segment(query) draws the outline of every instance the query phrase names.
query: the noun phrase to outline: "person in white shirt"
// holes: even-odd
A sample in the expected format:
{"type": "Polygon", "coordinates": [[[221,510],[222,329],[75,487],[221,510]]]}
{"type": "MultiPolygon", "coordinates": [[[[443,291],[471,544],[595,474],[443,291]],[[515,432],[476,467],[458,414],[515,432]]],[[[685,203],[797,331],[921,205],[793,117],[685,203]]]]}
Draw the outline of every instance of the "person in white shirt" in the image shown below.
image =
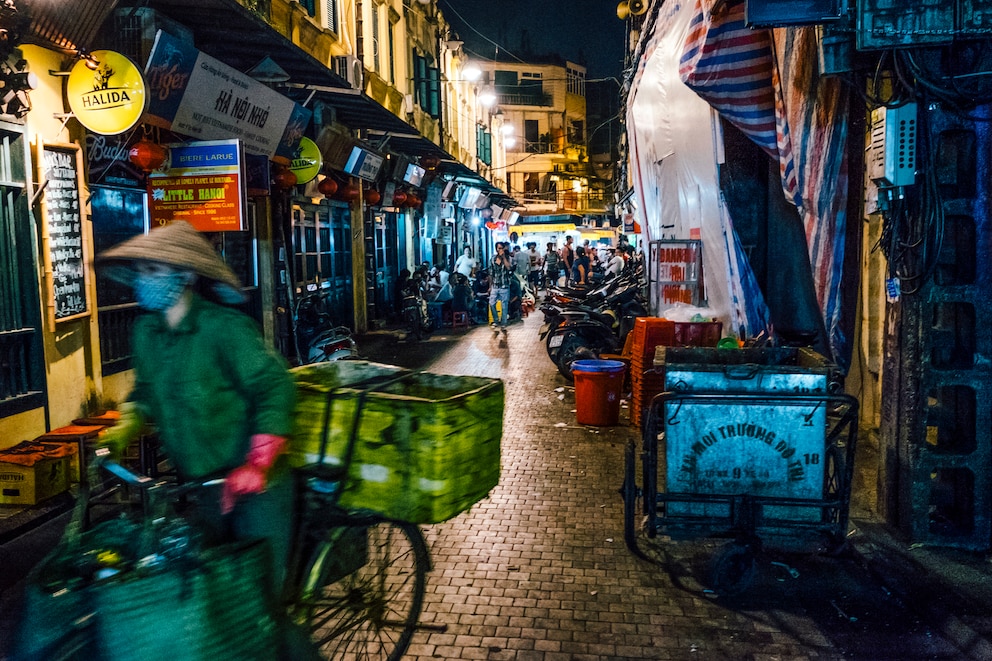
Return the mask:
{"type": "Polygon", "coordinates": [[[455,271],[469,278],[471,278],[478,265],[478,263],[476,259],[472,257],[472,251],[470,246],[464,246],[463,253],[456,261],[455,266],[455,271]]]}
{"type": "Polygon", "coordinates": [[[611,278],[620,274],[624,266],[624,259],[616,254],[616,249],[612,248],[608,249],[609,257],[606,263],[605,272],[605,278],[611,278]]]}

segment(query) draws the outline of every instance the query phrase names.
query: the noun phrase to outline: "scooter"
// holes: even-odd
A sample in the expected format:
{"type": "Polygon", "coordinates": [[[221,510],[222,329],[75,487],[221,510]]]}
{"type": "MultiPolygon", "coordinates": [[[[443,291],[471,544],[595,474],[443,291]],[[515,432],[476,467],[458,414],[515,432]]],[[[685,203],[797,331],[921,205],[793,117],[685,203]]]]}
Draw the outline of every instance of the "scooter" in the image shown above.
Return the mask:
{"type": "Polygon", "coordinates": [[[562,375],[570,381],[572,364],[577,359],[596,358],[603,353],[621,353],[628,334],[633,328],[635,319],[639,316],[647,316],[647,311],[639,295],[639,287],[632,284],[615,293],[611,300],[611,306],[605,310],[588,314],[580,312],[564,319],[555,329],[549,332],[547,341],[548,353],[562,375]]]}
{"type": "Polygon", "coordinates": [[[423,295],[420,279],[413,277],[404,290],[403,294],[401,312],[409,338],[417,341],[427,338],[435,329],[435,323],[429,312],[427,302],[423,295]]]}
{"type": "Polygon", "coordinates": [[[359,358],[357,346],[348,327],[332,325],[331,316],[327,311],[326,293],[315,291],[299,298],[295,311],[296,324],[295,333],[298,359],[304,364],[359,358]]]}
{"type": "Polygon", "coordinates": [[[542,305],[541,310],[545,317],[545,321],[539,332],[541,339],[545,339],[547,351],[552,361],[557,362],[557,356],[562,340],[553,340],[556,329],[565,324],[591,320],[600,322],[609,328],[614,329],[618,327],[618,320],[623,316],[646,316],[648,313],[640,294],[640,287],[635,283],[627,283],[616,290],[596,306],[578,305],[557,305],[549,302],[542,305]]]}

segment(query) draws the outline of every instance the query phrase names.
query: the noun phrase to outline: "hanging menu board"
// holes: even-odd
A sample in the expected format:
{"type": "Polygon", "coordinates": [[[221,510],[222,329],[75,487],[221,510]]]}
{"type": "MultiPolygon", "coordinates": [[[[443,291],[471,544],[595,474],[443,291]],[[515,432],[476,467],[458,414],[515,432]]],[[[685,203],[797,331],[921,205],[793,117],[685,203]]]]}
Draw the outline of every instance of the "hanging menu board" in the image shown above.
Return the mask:
{"type": "Polygon", "coordinates": [[[78,145],[45,145],[40,150],[40,180],[43,186],[46,269],[50,286],[50,305],[53,311],[55,321],[62,321],[88,314],[86,279],[86,268],[83,245],[82,212],[79,179],[81,164],[78,145]]]}

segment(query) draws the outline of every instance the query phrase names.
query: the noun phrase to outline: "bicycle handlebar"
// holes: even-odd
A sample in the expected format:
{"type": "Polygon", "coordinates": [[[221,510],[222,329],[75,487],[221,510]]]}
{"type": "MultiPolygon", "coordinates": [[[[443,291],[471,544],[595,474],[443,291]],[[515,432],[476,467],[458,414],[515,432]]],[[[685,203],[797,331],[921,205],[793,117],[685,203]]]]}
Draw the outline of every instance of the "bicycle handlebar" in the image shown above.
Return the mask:
{"type": "Polygon", "coordinates": [[[220,485],[225,482],[226,477],[202,479],[178,485],[164,480],[154,478],[132,471],[111,458],[109,448],[98,448],[95,452],[94,464],[96,468],[105,470],[127,485],[146,491],[156,488],[169,487],[176,496],[200,488],[220,485]]]}

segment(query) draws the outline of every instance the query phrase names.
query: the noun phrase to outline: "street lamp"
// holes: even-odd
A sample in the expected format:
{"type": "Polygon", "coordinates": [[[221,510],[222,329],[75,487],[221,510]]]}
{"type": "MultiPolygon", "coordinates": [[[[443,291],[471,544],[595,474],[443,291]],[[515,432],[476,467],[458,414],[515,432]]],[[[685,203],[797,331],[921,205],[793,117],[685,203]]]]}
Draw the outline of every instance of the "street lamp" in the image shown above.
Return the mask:
{"type": "Polygon", "coordinates": [[[493,107],[496,103],[497,97],[494,91],[491,87],[488,86],[481,89],[478,94],[478,99],[479,103],[488,108],[493,107]]]}
{"type": "Polygon", "coordinates": [[[482,70],[478,65],[471,61],[466,63],[461,72],[462,79],[469,82],[473,82],[479,80],[482,75],[482,70]]]}

